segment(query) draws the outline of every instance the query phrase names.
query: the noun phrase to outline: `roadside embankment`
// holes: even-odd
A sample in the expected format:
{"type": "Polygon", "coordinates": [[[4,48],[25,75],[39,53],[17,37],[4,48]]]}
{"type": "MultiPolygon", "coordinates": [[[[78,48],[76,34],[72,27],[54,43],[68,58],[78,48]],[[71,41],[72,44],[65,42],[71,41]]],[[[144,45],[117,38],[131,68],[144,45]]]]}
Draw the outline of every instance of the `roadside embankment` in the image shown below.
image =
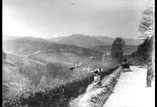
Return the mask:
{"type": "Polygon", "coordinates": [[[116,84],[119,77],[121,73],[122,69],[121,65],[119,68],[114,71],[109,75],[104,78],[101,82],[102,82],[102,87],[99,87],[90,89],[90,85],[92,85],[91,83],[87,88],[86,93],[85,93],[81,95],[76,99],[74,100],[70,103],[71,107],[102,107],[107,99],[110,95],[112,92],[115,85],[116,84]]]}

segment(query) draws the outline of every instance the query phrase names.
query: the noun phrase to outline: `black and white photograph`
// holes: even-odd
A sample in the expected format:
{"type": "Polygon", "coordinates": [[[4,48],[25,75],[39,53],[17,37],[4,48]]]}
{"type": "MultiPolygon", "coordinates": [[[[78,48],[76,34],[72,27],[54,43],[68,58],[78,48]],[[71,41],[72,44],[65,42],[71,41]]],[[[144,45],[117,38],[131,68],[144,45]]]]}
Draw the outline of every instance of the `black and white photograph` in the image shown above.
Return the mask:
{"type": "Polygon", "coordinates": [[[2,107],[155,107],[155,0],[2,0],[2,107]]]}

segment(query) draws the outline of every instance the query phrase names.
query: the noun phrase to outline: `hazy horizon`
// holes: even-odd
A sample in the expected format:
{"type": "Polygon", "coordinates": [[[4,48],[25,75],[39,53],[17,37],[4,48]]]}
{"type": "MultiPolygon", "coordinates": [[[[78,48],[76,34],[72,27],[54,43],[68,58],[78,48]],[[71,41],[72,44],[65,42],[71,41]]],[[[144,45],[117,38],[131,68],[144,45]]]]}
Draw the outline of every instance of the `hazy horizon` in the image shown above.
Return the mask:
{"type": "Polygon", "coordinates": [[[7,35],[20,37],[27,36],[31,36],[40,38],[51,37],[56,37],[69,36],[73,34],[79,34],[91,36],[103,36],[110,37],[114,38],[119,36],[126,38],[136,38],[139,34],[137,30],[139,24],[141,19],[142,12],[146,4],[150,0],[102,0],[74,0],[73,1],[67,0],[3,0],[3,18],[2,22],[3,36],[7,35]]]}
{"type": "MultiPolygon", "coordinates": [[[[63,36],[65,35],[59,36],[31,36],[27,35],[29,36],[25,35],[27,36],[23,36],[9,35],[3,35],[3,39],[7,38],[8,37],[18,38],[29,37],[37,38],[46,39],[58,38],[62,37],[60,38],[64,37],[62,38],[67,37],[73,36],[73,34],[70,35],[63,36]]],[[[122,37],[121,36],[113,37],[105,36],[101,36],[87,35],[79,34],[79,35],[93,37],[104,37],[113,39],[118,37],[122,37]]],[[[121,38],[128,39],[137,39],[138,41],[138,38],[127,37],[123,37],[121,38]]]]}

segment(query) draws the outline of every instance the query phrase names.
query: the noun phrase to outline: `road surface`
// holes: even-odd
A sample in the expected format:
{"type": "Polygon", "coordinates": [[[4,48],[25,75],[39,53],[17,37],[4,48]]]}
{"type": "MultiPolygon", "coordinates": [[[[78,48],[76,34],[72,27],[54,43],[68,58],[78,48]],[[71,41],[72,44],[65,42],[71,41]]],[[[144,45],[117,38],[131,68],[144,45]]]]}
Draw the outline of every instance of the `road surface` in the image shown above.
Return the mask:
{"type": "Polygon", "coordinates": [[[111,94],[107,100],[103,107],[155,107],[155,80],[152,81],[152,87],[150,88],[146,87],[146,68],[142,68],[133,66],[131,66],[131,70],[133,70],[133,72],[123,72],[120,77],[114,89],[114,93],[111,94]]]}

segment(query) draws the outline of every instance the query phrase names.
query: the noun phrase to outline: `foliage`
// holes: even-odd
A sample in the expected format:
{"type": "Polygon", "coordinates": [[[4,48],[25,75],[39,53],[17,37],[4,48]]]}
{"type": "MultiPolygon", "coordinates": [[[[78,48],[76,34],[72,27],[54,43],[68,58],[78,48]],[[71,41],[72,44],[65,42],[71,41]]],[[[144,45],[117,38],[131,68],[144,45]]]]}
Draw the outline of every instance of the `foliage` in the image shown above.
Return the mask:
{"type": "Polygon", "coordinates": [[[142,44],[139,45],[137,51],[133,52],[132,54],[127,56],[127,57],[129,60],[131,64],[136,65],[146,64],[149,61],[155,56],[155,52],[153,52],[154,48],[153,46],[155,42],[154,27],[154,6],[152,3],[151,5],[147,5],[149,6],[143,11],[143,16],[140,24],[139,25],[139,29],[138,29],[141,34],[141,38],[144,40],[142,44]]]}
{"type": "MultiPolygon", "coordinates": [[[[50,88],[52,87],[45,87],[44,89],[40,89],[35,91],[34,90],[26,91],[16,96],[16,97],[3,100],[3,106],[6,107],[21,107],[25,106],[32,107],[68,107],[69,103],[69,102],[72,98],[76,98],[79,95],[85,92],[86,88],[93,80],[93,75],[88,76],[87,74],[86,77],[79,79],[73,79],[73,80],[66,83],[60,85],[56,87],[50,88]]],[[[110,67],[104,68],[104,73],[103,71],[100,75],[103,77],[111,73],[117,68],[115,64],[116,63],[109,63],[111,64],[110,67]]],[[[45,77],[43,77],[44,79],[41,80],[41,83],[43,83],[45,82],[45,77]]]]}
{"type": "Polygon", "coordinates": [[[53,78],[67,79],[71,77],[68,76],[70,76],[70,72],[71,72],[69,68],[70,67],[68,67],[65,65],[63,65],[59,63],[49,63],[47,64],[46,65],[46,70],[47,74],[53,78]]]}
{"type": "Polygon", "coordinates": [[[154,0],[150,2],[145,10],[143,11],[143,15],[142,20],[139,26],[139,31],[140,31],[143,38],[149,38],[151,37],[152,41],[151,39],[152,43],[152,50],[150,55],[152,64],[153,64],[153,71],[155,71],[155,6],[154,2],[155,4],[154,0]]]}
{"type": "Polygon", "coordinates": [[[143,57],[144,60],[148,60],[151,59],[152,45],[152,37],[150,38],[146,38],[142,44],[140,45],[139,46],[137,52],[137,54],[138,52],[140,56],[143,57]]]}
{"type": "Polygon", "coordinates": [[[153,9],[154,9],[153,5],[151,6],[149,5],[143,12],[143,16],[140,24],[139,25],[139,29],[138,30],[140,31],[141,35],[142,38],[146,39],[148,37],[152,37],[150,36],[154,35],[154,13],[153,9]]]}
{"type": "MultiPolygon", "coordinates": [[[[3,68],[3,80],[4,80],[10,83],[11,82],[18,85],[22,86],[22,90],[20,86],[16,88],[16,86],[12,87],[9,84],[9,92],[7,93],[8,97],[4,97],[3,103],[4,107],[67,107],[71,99],[76,97],[84,92],[85,92],[87,86],[93,81],[93,77],[92,73],[82,72],[82,68],[85,67],[89,67],[94,65],[98,65],[98,61],[100,64],[101,62],[97,60],[95,62],[90,60],[89,62],[86,62],[90,65],[82,65],[73,70],[73,71],[69,70],[69,67],[60,63],[53,63],[47,62],[44,58],[40,59],[41,57],[39,56],[35,57],[35,53],[31,58],[31,59],[27,57],[22,57],[14,55],[7,54],[7,61],[11,62],[13,64],[11,65],[4,63],[3,68]],[[12,97],[10,97],[11,94],[12,97]],[[35,58],[37,59],[32,59],[35,58]]],[[[106,70],[100,75],[104,76],[111,72],[110,68],[116,67],[116,63],[107,63],[111,66],[107,67],[105,64],[104,70],[106,70]]],[[[91,55],[91,54],[85,51],[82,53],[91,55]]],[[[25,45],[27,46],[30,45],[26,43],[25,45]]],[[[36,48],[33,49],[36,51],[36,48]]]]}
{"type": "Polygon", "coordinates": [[[30,89],[30,80],[25,76],[20,73],[16,67],[10,65],[4,64],[3,65],[3,87],[4,85],[3,89],[4,93],[3,94],[3,98],[13,97],[21,91],[23,90],[24,91],[28,89],[29,87],[30,89]]]}
{"type": "Polygon", "coordinates": [[[125,42],[123,38],[119,37],[115,39],[112,45],[111,51],[111,55],[112,59],[114,59],[118,61],[120,64],[123,58],[123,49],[125,45],[125,42]]]}
{"type": "Polygon", "coordinates": [[[143,43],[139,45],[137,51],[136,51],[130,55],[127,56],[127,58],[128,58],[130,63],[134,65],[138,65],[145,64],[149,61],[151,60],[152,45],[152,41],[154,39],[152,37],[150,38],[146,38],[143,43]]]}

